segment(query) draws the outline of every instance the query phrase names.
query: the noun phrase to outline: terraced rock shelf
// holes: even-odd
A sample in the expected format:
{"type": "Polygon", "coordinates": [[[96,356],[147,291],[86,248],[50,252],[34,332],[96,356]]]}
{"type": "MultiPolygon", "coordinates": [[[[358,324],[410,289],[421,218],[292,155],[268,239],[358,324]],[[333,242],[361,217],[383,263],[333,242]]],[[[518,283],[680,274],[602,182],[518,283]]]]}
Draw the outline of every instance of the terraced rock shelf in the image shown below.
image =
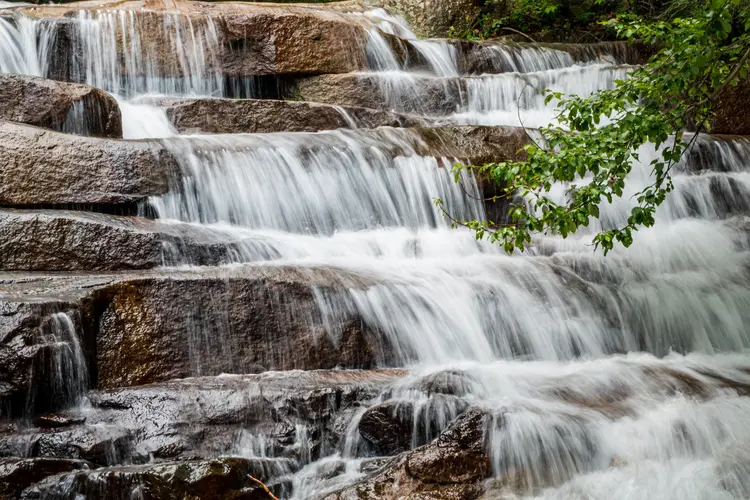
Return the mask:
{"type": "MultiPolygon", "coordinates": [[[[547,88],[583,95],[611,86],[644,58],[636,48],[621,43],[544,44],[418,39],[408,24],[388,11],[355,2],[284,4],[145,0],[34,5],[0,3],[0,499],[78,500],[267,499],[271,494],[283,499],[730,499],[750,496],[750,290],[749,284],[750,141],[725,118],[724,135],[702,136],[674,172],[675,190],[660,209],[656,227],[638,232],[634,246],[605,257],[590,248],[591,233],[628,217],[630,195],[601,208],[601,220],[573,238],[539,237],[523,255],[509,255],[462,228],[454,229],[433,201],[441,197],[454,218],[502,220],[508,206],[484,180],[465,173],[456,183],[449,169],[456,161],[478,163],[516,158],[537,127],[554,121],[555,109],[537,91],[547,88]]],[[[648,182],[650,150],[645,149],[628,188],[635,192],[648,182]]],[[[440,17],[408,7],[413,19],[440,17]]]]}

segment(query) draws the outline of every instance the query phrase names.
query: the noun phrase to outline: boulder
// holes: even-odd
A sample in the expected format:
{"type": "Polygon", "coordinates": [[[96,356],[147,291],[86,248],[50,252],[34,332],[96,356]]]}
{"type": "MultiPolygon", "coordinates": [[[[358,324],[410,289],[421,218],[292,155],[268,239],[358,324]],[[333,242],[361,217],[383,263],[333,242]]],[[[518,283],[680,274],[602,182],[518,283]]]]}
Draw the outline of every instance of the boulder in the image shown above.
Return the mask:
{"type": "Polygon", "coordinates": [[[179,99],[158,101],[156,104],[165,109],[168,117],[179,132],[234,133],[312,132],[342,128],[364,127],[369,128],[384,126],[399,127],[423,123],[417,118],[412,118],[383,111],[362,108],[337,106],[315,103],[264,99],[260,100],[252,99],[245,100],[229,99],[179,99]]]}
{"type": "Polygon", "coordinates": [[[213,265],[231,262],[232,253],[238,243],[229,235],[216,231],[179,224],[166,224],[139,217],[124,217],[78,211],[52,210],[24,210],[0,209],[0,270],[7,271],[104,271],[134,269],[148,269],[171,263],[203,265],[213,265]]]}
{"type": "Polygon", "coordinates": [[[487,451],[486,434],[491,419],[490,415],[480,409],[469,409],[455,420],[435,441],[394,458],[391,462],[359,483],[346,488],[325,498],[326,500],[397,499],[408,499],[412,500],[434,498],[453,500],[474,499],[479,497],[483,490],[482,484],[491,474],[490,459],[487,451]]]}
{"type": "Polygon", "coordinates": [[[372,447],[376,455],[389,456],[411,449],[414,421],[414,403],[407,402],[389,402],[369,408],[362,416],[358,425],[359,433],[372,447]]]}
{"type": "Polygon", "coordinates": [[[113,465],[126,462],[130,456],[133,437],[128,430],[116,425],[99,425],[95,426],[77,426],[55,432],[43,432],[34,436],[32,448],[34,456],[74,459],[83,459],[100,466],[113,465]]]}
{"type": "Polygon", "coordinates": [[[410,0],[381,0],[379,4],[390,11],[401,15],[408,21],[415,33],[421,37],[448,37],[452,31],[463,32],[472,27],[476,22],[480,14],[480,4],[471,0],[430,0],[426,1],[410,0]]]}
{"type": "Polygon", "coordinates": [[[5,458],[0,460],[0,500],[14,500],[19,498],[24,489],[49,476],[75,470],[87,469],[89,465],[86,461],[50,458],[5,458]]]}
{"type": "Polygon", "coordinates": [[[354,73],[350,74],[312,76],[295,80],[292,93],[306,101],[388,110],[399,112],[441,116],[456,112],[456,103],[460,103],[464,82],[457,78],[443,78],[405,74],[354,73]]]}
{"type": "Polygon", "coordinates": [[[0,120],[0,156],[4,165],[0,172],[0,205],[32,206],[37,205],[94,204],[110,205],[134,203],[153,195],[163,194],[168,191],[170,175],[177,170],[176,162],[156,142],[142,141],[126,141],[69,135],[0,120]]]}
{"type": "Polygon", "coordinates": [[[365,53],[367,36],[363,26],[342,15],[323,11],[284,11],[276,9],[255,9],[247,13],[226,14],[222,16],[223,72],[228,76],[283,74],[289,75],[343,73],[360,70],[366,67],[365,53]]]}
{"type": "Polygon", "coordinates": [[[75,134],[101,137],[122,138],[122,124],[120,111],[116,100],[109,94],[91,86],[59,82],[37,77],[21,75],[0,75],[0,101],[3,105],[0,109],[0,120],[8,120],[75,134]]]}

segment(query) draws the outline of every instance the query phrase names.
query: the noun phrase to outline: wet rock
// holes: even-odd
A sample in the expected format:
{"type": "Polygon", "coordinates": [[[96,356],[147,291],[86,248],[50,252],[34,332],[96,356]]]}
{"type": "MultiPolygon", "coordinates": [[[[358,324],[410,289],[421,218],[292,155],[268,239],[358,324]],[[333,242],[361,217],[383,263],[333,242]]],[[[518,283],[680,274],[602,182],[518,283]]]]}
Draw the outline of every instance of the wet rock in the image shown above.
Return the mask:
{"type": "Polygon", "coordinates": [[[0,102],[4,103],[0,110],[0,120],[8,120],[65,132],[101,137],[122,138],[122,125],[120,111],[116,100],[105,92],[87,85],[65,83],[32,76],[18,75],[0,75],[0,102]]]}
{"type": "MultiPolygon", "coordinates": [[[[244,373],[244,367],[258,364],[273,370],[333,368],[337,366],[366,368],[374,365],[375,346],[382,341],[372,332],[349,328],[343,330],[345,335],[356,336],[357,342],[348,342],[347,337],[334,344],[325,327],[313,295],[313,285],[302,276],[300,281],[292,274],[281,272],[271,276],[249,276],[236,279],[206,277],[199,279],[176,279],[150,278],[113,285],[99,292],[99,301],[106,302],[98,322],[97,361],[99,368],[99,385],[103,388],[144,384],[190,376],[226,373],[244,373]]],[[[350,326],[352,318],[343,318],[342,322],[350,326]]]]}
{"type": "Polygon", "coordinates": [[[33,448],[34,456],[81,459],[103,466],[117,464],[126,462],[131,454],[131,449],[133,437],[128,430],[117,426],[103,425],[86,425],[56,432],[46,432],[39,435],[33,448]]]}
{"type": "Polygon", "coordinates": [[[490,471],[490,466],[485,435],[489,421],[489,417],[485,412],[471,408],[463,414],[445,431],[437,438],[435,442],[424,446],[407,455],[406,467],[412,476],[424,482],[431,483],[464,483],[478,481],[488,478],[490,471]]]}
{"type": "Polygon", "coordinates": [[[461,96],[464,90],[462,81],[456,78],[439,78],[409,75],[407,82],[374,73],[323,75],[296,79],[293,93],[306,101],[388,110],[406,113],[416,113],[428,115],[446,115],[456,111],[456,103],[461,102],[461,96]],[[399,91],[388,92],[391,87],[399,91]]]}
{"type": "Polygon", "coordinates": [[[335,494],[330,496],[325,500],[386,499],[476,499],[483,491],[482,483],[490,474],[490,460],[486,450],[486,432],[491,418],[486,412],[476,409],[469,409],[451,424],[434,442],[401,455],[366,479],[335,494]]]}
{"type": "Polygon", "coordinates": [[[273,467],[270,460],[257,459],[224,458],[202,461],[187,461],[135,466],[125,466],[105,468],[89,471],[80,471],[50,478],[24,492],[24,499],[52,497],[65,487],[69,495],[81,495],[90,500],[129,500],[136,496],[145,500],[185,500],[198,498],[207,500],[252,499],[257,498],[256,485],[247,475],[264,479],[273,467]]]}
{"type": "Polygon", "coordinates": [[[71,471],[89,468],[90,464],[84,461],[52,458],[5,458],[0,460],[0,500],[14,500],[20,497],[23,490],[49,476],[71,471]]]}
{"type": "Polygon", "coordinates": [[[0,122],[0,156],[3,160],[3,168],[0,172],[0,205],[120,204],[139,201],[151,196],[167,192],[171,173],[177,171],[176,163],[157,144],[144,141],[121,141],[108,139],[88,138],[57,133],[34,127],[7,122],[0,122]]]}
{"type": "Polygon", "coordinates": [[[45,301],[30,301],[16,300],[0,301],[0,416],[30,414],[38,411],[53,410],[71,402],[68,396],[72,394],[56,393],[55,389],[72,381],[70,377],[75,378],[84,374],[74,373],[59,374],[55,368],[55,360],[59,360],[61,355],[66,354],[67,347],[49,335],[56,333],[50,329],[54,326],[54,316],[62,312],[69,311],[75,306],[69,302],[53,298],[45,301]]]}
{"type": "Polygon", "coordinates": [[[381,0],[380,5],[388,10],[403,16],[420,37],[447,37],[453,29],[461,33],[474,25],[480,13],[479,4],[470,0],[431,0],[424,2],[413,0],[381,0]]]}
{"type": "Polygon", "coordinates": [[[353,127],[408,126],[421,120],[383,111],[361,108],[333,106],[315,103],[264,99],[259,100],[213,99],[180,99],[178,100],[161,100],[156,103],[165,109],[170,119],[179,132],[198,131],[206,133],[249,133],[296,132],[310,132],[353,127]]]}
{"type": "Polygon", "coordinates": [[[234,238],[222,232],[176,224],[165,224],[138,217],[124,217],[84,212],[57,210],[22,210],[0,209],[0,271],[66,271],[81,270],[94,271],[155,268],[166,263],[206,265],[225,263],[231,261],[232,252],[238,243],[234,238]]]}
{"type": "Polygon", "coordinates": [[[411,402],[388,402],[368,409],[362,416],[358,426],[361,436],[372,445],[375,455],[392,455],[411,449],[412,436],[414,423],[414,408],[411,402]]]}
{"type": "Polygon", "coordinates": [[[34,425],[41,428],[57,428],[68,427],[85,423],[86,419],[87,418],[78,416],[61,414],[49,414],[41,416],[34,419],[34,425]]]}

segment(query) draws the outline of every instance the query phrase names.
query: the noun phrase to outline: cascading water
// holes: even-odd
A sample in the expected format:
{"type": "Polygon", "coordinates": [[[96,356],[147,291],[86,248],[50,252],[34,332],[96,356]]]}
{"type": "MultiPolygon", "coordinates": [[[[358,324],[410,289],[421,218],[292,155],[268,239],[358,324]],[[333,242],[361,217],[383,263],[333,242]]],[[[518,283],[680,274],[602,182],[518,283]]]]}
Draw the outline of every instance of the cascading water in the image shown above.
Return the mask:
{"type": "MultiPolygon", "coordinates": [[[[329,337],[340,342],[339,319],[355,313],[367,327],[386,338],[389,351],[377,353],[377,364],[410,368],[408,372],[345,421],[345,439],[318,459],[308,445],[314,431],[301,422],[285,432],[301,470],[278,469],[289,481],[293,499],[319,498],[362,479],[377,449],[363,439],[358,426],[366,409],[386,403],[412,426],[406,450],[432,441],[469,407],[488,413],[487,444],[499,498],[603,498],[714,499],[747,497],[750,435],[745,422],[750,403],[735,388],[749,384],[747,351],[750,347],[750,281],[746,275],[750,245],[747,233],[750,187],[750,142],[738,138],[700,139],[696,150],[674,169],[676,189],[657,213],[657,226],[639,231],[631,249],[615,249],[606,259],[590,247],[592,232],[622,222],[632,203],[629,195],[601,208],[601,219],[573,238],[539,237],[525,254],[509,256],[465,230],[453,230],[433,201],[443,197],[451,214],[461,220],[485,217],[477,182],[467,175],[456,185],[447,167],[454,159],[424,156],[427,145],[413,131],[389,129],[323,132],[175,137],[165,116],[136,101],[122,104],[126,138],[162,137],[182,169],[169,194],[150,200],[162,223],[179,222],[226,235],[235,244],[235,265],[318,266],[369,277],[366,284],[334,293],[316,289],[313,295],[329,337]],[[435,391],[436,381],[446,381],[451,390],[435,391]]],[[[518,44],[488,44],[482,52],[497,74],[460,74],[461,54],[446,40],[417,41],[403,21],[378,11],[367,14],[379,26],[370,30],[368,77],[378,77],[390,104],[412,100],[411,111],[420,109],[425,80],[456,90],[448,112],[439,117],[448,123],[517,124],[536,126],[552,122],[554,111],[536,92],[548,88],[584,96],[627,76],[627,57],[615,45],[599,50],[563,50],[518,44]],[[397,57],[383,33],[402,37],[427,63],[415,70],[397,57]]],[[[130,98],[151,94],[221,95],[223,84],[217,71],[214,24],[163,16],[174,59],[166,65],[140,36],[131,12],[80,14],[86,65],[79,68],[84,81],[130,98]],[[114,64],[118,32],[126,34],[125,66],[114,64]]],[[[0,59],[1,71],[44,75],[45,42],[32,27],[0,20],[0,59]]],[[[242,429],[221,452],[263,460],[274,459],[273,432],[242,429]]],[[[63,317],[55,316],[49,342],[69,345],[71,353],[55,362],[61,372],[78,373],[79,349],[63,317]]],[[[629,180],[632,193],[647,185],[653,149],[644,148],[629,180]]],[[[196,330],[185,333],[191,347],[221,341],[196,320],[196,330]]],[[[58,390],[73,400],[86,382],[77,378],[58,390]]],[[[193,375],[202,375],[200,348],[190,352],[193,375]]]]}

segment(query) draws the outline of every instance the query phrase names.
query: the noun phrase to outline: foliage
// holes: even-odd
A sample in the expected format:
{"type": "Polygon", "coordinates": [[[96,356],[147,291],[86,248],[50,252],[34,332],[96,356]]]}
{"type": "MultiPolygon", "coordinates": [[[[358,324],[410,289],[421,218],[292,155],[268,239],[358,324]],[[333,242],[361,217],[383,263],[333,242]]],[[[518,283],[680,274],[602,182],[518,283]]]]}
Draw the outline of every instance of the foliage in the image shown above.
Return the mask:
{"type": "Polygon", "coordinates": [[[628,8],[630,0],[581,0],[572,6],[570,0],[489,0],[473,26],[464,32],[451,31],[448,36],[472,40],[488,39],[518,31],[526,33],[547,32],[568,32],[581,29],[589,30],[593,27],[600,29],[599,22],[613,17],[619,13],[631,12],[628,8]]]}
{"type": "Polygon", "coordinates": [[[750,60],[750,6],[746,0],[709,0],[691,17],[648,22],[630,17],[613,21],[612,25],[622,37],[652,45],[659,49],[647,64],[632,71],[626,80],[616,82],[615,88],[598,92],[587,98],[548,93],[546,101],[559,100],[559,124],[540,129],[542,140],[525,146],[527,160],[492,163],[477,167],[455,166],[456,178],[464,168],[471,168],[503,188],[505,198],[523,197],[525,201],[511,204],[508,224],[499,225],[483,221],[460,221],[476,232],[477,237],[502,244],[507,251],[521,250],[530,243],[533,232],[554,233],[565,237],[599,216],[599,205],[622,196],[638,147],[649,142],[661,149],[661,155],[652,161],[653,183],[635,196],[635,204],[626,223],[620,227],[608,228],[595,236],[593,242],[607,253],[616,242],[629,247],[638,228],[653,226],[656,209],[674,187],[669,172],[689,145],[682,132],[690,122],[708,131],[713,102],[725,87],[747,79],[750,60]],[[561,183],[567,186],[566,202],[558,203],[549,198],[553,186],[561,183]]]}

